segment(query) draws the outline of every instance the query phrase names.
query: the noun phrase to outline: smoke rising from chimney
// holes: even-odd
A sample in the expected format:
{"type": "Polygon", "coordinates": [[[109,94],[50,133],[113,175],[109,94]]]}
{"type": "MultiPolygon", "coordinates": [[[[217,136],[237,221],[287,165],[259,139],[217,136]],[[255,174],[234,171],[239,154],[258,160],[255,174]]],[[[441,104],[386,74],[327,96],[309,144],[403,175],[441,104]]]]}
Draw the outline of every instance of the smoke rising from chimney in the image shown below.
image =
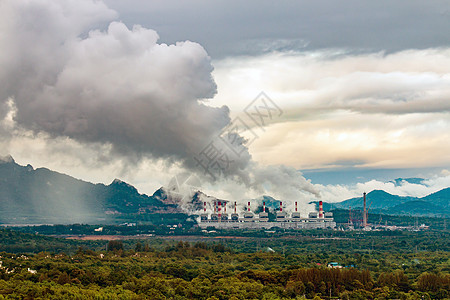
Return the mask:
{"type": "MultiPolygon", "coordinates": [[[[212,107],[207,105],[205,99],[213,98],[217,90],[212,74],[213,68],[209,56],[201,45],[188,41],[169,45],[158,43],[159,36],[155,31],[136,25],[130,28],[117,21],[117,13],[105,6],[103,2],[88,0],[71,1],[67,0],[59,1],[41,0],[33,2],[5,0],[0,3],[0,45],[3,50],[0,54],[0,79],[2,86],[0,93],[0,115],[3,119],[14,107],[14,115],[12,119],[16,127],[36,136],[43,133],[54,138],[68,138],[87,145],[107,145],[111,151],[108,155],[128,159],[132,162],[137,162],[144,158],[165,159],[169,164],[179,164],[191,172],[197,172],[203,181],[208,178],[196,170],[193,157],[219,133],[230,121],[228,106],[212,107]]],[[[297,170],[283,166],[261,166],[253,161],[246,147],[233,165],[217,182],[241,187],[260,194],[268,193],[286,201],[301,198],[305,192],[318,196],[318,192],[297,170]]]]}

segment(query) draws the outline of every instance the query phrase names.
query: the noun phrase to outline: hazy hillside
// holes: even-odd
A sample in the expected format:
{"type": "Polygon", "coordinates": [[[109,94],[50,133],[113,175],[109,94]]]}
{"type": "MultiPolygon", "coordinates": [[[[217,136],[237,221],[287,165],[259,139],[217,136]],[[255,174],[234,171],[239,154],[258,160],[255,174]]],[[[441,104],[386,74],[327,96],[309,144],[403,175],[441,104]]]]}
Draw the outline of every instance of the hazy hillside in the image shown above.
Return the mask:
{"type": "MultiPolygon", "coordinates": [[[[152,213],[181,214],[176,206],[163,203],[157,195],[153,196],[142,195],[132,186],[119,180],[114,180],[110,185],[94,184],[76,179],[72,177],[43,168],[34,169],[31,165],[20,166],[10,157],[0,161],[0,223],[92,223],[122,221],[134,221],[152,213]]],[[[180,215],[182,221],[187,216],[180,215]]],[[[147,221],[151,222],[152,218],[146,217],[147,221]]]]}

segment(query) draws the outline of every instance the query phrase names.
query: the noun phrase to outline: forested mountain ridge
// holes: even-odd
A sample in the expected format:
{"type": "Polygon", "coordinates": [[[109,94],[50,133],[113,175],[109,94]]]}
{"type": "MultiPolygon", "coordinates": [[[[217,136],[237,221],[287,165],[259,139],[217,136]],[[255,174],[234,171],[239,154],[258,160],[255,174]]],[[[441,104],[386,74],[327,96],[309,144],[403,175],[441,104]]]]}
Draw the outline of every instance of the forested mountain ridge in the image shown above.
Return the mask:
{"type": "Polygon", "coordinates": [[[18,165],[11,157],[0,159],[0,212],[0,223],[14,223],[19,224],[32,223],[96,223],[122,221],[132,221],[139,215],[155,213],[164,214],[180,214],[181,220],[186,218],[177,206],[164,203],[157,194],[150,196],[139,193],[135,187],[117,179],[108,185],[91,183],[76,179],[70,176],[42,168],[34,169],[31,165],[23,166],[18,165]]]}

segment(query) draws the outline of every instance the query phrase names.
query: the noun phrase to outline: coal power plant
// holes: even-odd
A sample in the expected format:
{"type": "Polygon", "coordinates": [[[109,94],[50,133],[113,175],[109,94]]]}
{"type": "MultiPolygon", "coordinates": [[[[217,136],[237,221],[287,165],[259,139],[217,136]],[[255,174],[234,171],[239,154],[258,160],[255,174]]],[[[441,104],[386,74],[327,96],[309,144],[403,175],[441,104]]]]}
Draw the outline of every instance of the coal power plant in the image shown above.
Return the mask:
{"type": "Polygon", "coordinates": [[[235,201],[231,208],[232,214],[227,213],[228,202],[222,201],[214,201],[213,204],[214,211],[211,213],[207,213],[207,203],[203,201],[203,212],[200,216],[200,220],[199,225],[201,228],[214,227],[218,229],[229,229],[258,228],[269,229],[275,227],[290,229],[306,229],[329,228],[336,228],[336,223],[334,220],[332,212],[324,212],[322,201],[319,202],[319,212],[311,212],[306,216],[302,217],[298,209],[297,201],[295,204],[295,209],[291,212],[284,211],[282,201],[275,214],[275,218],[269,219],[269,213],[264,201],[261,213],[253,213],[251,210],[251,202],[248,202],[245,211],[241,213],[237,213],[237,205],[235,201]]]}

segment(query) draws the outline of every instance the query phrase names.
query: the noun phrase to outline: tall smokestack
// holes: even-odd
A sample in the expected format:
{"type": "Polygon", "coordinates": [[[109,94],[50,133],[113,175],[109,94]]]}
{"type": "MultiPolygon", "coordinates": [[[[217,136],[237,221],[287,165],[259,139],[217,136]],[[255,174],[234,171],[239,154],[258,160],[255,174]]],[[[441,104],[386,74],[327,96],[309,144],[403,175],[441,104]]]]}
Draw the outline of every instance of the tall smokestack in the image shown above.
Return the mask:
{"type": "Polygon", "coordinates": [[[319,201],[319,218],[323,218],[323,202],[321,201],[319,201]]]}
{"type": "Polygon", "coordinates": [[[214,214],[216,214],[216,201],[212,202],[214,203],[214,214]]]}
{"type": "Polygon", "coordinates": [[[203,214],[202,213],[200,217],[202,222],[204,222],[208,220],[208,215],[206,211],[206,202],[203,202],[204,209],[204,213],[203,214]]]}
{"type": "Polygon", "coordinates": [[[250,206],[250,202],[248,202],[248,212],[250,212],[251,211],[250,206]]]}
{"type": "Polygon", "coordinates": [[[280,200],[280,212],[282,212],[282,202],[280,200]]]}
{"type": "Polygon", "coordinates": [[[366,228],[367,224],[367,220],[366,203],[366,194],[364,191],[363,196],[363,228],[366,228]]]}
{"type": "Polygon", "coordinates": [[[218,205],[218,212],[219,218],[220,220],[221,212],[221,203],[219,200],[218,205]]]}
{"type": "Polygon", "coordinates": [[[263,204],[263,212],[266,212],[265,203],[264,201],[263,204]]]}
{"type": "Polygon", "coordinates": [[[237,213],[237,205],[235,201],[234,204],[234,212],[231,216],[231,220],[234,222],[238,222],[239,220],[239,215],[237,213]]]}
{"type": "Polygon", "coordinates": [[[291,215],[292,220],[296,222],[298,222],[300,219],[300,213],[298,211],[298,203],[296,200],[295,205],[295,210],[291,215]]]}
{"type": "Polygon", "coordinates": [[[225,202],[224,209],[224,213],[226,213],[227,206],[227,202],[225,202]]]}

